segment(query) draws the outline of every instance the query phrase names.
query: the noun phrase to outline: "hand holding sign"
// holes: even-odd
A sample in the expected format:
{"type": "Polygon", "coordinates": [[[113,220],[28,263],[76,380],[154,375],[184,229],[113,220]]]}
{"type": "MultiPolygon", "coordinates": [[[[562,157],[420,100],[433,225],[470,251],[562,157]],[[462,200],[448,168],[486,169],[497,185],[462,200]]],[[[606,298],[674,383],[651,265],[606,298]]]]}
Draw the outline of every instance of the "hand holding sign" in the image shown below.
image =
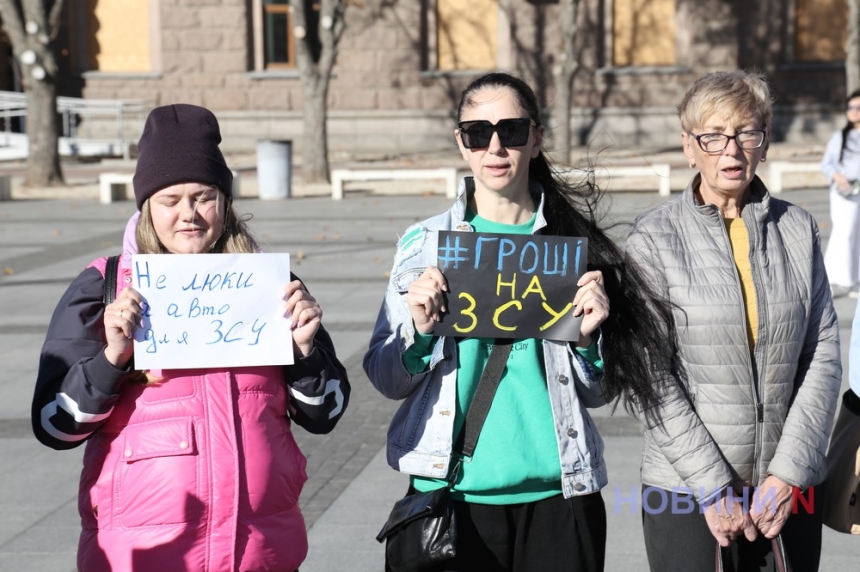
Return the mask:
{"type": "Polygon", "coordinates": [[[115,367],[124,368],[133,355],[133,337],[135,330],[140,323],[142,315],[141,305],[142,301],[140,294],[131,288],[126,288],[115,301],[105,307],[104,322],[107,345],[105,349],[105,357],[115,367]]]}
{"type": "Polygon", "coordinates": [[[447,282],[441,271],[435,267],[428,267],[421,276],[409,285],[406,297],[407,305],[412,316],[416,331],[426,335],[432,332],[437,322],[440,322],[446,310],[444,293],[448,291],[447,282]]]}
{"type": "Polygon", "coordinates": [[[313,349],[313,341],[321,323],[322,311],[317,301],[303,287],[299,280],[294,280],[285,287],[283,299],[286,301],[284,317],[290,320],[290,328],[293,332],[293,340],[294,348],[303,356],[309,355],[313,349]]]}
{"type": "Polygon", "coordinates": [[[579,287],[573,301],[575,307],[574,316],[584,316],[580,328],[580,337],[576,345],[580,347],[588,347],[591,343],[591,335],[609,315],[609,300],[604,288],[602,271],[592,271],[584,273],[577,283],[579,287]]]}

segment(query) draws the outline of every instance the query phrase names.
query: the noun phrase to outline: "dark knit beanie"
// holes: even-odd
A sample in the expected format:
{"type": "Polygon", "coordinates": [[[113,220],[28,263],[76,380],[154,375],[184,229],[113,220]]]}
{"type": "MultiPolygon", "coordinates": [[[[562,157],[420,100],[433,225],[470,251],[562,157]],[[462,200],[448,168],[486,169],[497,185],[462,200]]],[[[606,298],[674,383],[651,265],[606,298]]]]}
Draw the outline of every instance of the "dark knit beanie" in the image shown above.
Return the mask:
{"type": "Polygon", "coordinates": [[[139,155],[133,183],[138,208],[157,191],[176,184],[193,182],[216,185],[228,198],[232,198],[232,175],[218,146],[221,140],[218,122],[212,112],[202,107],[186,104],[176,104],[153,109],[147,119],[138,145],[139,155]]]}

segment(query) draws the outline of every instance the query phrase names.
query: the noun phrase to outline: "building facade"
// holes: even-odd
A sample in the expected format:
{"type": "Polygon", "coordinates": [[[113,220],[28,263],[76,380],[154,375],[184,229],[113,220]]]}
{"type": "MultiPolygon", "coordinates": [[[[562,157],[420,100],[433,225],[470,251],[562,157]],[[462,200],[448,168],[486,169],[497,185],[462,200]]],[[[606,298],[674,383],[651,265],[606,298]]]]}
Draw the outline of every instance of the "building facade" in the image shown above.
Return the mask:
{"type": "MultiPolygon", "coordinates": [[[[675,106],[695,78],[708,71],[741,68],[765,72],[773,86],[778,108],[773,127],[775,140],[824,141],[842,119],[847,0],[581,0],[577,42],[580,68],[574,79],[572,130],[575,144],[603,147],[677,146],[680,138],[675,106]]],[[[252,149],[258,139],[287,139],[301,145],[303,92],[295,57],[295,39],[314,32],[294,29],[289,2],[304,1],[315,25],[319,0],[75,0],[67,3],[56,44],[62,72],[60,94],[96,99],[143,99],[150,106],[182,102],[209,106],[221,120],[226,150],[252,149]]],[[[334,158],[444,152],[452,150],[453,110],[463,86],[489,69],[515,71],[535,86],[541,103],[550,111],[554,103],[554,71],[562,56],[559,0],[350,0],[329,94],[329,147],[334,158]]]]}

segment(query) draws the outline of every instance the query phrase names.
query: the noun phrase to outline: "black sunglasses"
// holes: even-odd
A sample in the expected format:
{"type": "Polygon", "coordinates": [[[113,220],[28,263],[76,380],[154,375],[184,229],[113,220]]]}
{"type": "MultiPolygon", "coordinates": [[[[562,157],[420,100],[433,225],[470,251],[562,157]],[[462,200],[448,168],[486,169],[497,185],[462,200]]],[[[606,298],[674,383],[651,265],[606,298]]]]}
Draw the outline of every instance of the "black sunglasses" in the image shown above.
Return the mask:
{"type": "Polygon", "coordinates": [[[501,145],[505,147],[516,147],[525,145],[528,141],[532,123],[530,118],[513,118],[499,120],[495,125],[486,120],[464,121],[457,123],[463,145],[466,149],[484,148],[489,146],[494,132],[498,134],[501,145]]]}

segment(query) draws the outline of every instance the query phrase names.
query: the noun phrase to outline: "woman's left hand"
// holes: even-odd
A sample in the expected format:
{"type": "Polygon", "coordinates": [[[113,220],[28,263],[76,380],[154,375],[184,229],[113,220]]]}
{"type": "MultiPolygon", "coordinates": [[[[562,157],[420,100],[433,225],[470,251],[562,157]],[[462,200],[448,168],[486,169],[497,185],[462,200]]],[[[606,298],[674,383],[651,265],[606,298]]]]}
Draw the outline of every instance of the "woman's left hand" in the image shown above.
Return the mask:
{"type": "Polygon", "coordinates": [[[749,512],[755,526],[766,538],[771,539],[778,535],[791,513],[793,502],[793,487],[777,477],[770,475],[765,480],[755,491],[752,505],[749,512]]]}
{"type": "Polygon", "coordinates": [[[609,315],[609,300],[603,286],[603,276],[601,271],[590,271],[583,274],[577,283],[579,287],[573,301],[575,308],[573,316],[583,316],[580,329],[580,338],[575,344],[579,347],[587,347],[591,345],[591,335],[609,315]]]}
{"type": "Polygon", "coordinates": [[[291,320],[291,329],[293,333],[294,350],[298,352],[302,357],[310,354],[313,349],[315,335],[320,326],[323,313],[319,304],[303,287],[299,280],[294,280],[286,285],[282,298],[286,301],[284,317],[291,320]]]}

